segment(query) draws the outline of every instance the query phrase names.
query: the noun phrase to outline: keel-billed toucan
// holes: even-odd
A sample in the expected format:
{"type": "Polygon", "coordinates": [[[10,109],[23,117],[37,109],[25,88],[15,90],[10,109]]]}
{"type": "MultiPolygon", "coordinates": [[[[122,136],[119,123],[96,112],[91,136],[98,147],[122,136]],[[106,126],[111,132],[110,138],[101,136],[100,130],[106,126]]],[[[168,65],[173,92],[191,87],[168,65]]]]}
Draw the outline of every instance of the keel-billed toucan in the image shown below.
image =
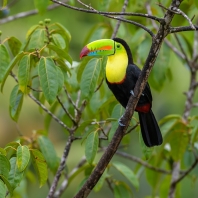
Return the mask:
{"type": "MultiPolygon", "coordinates": [[[[109,88],[112,91],[116,98],[124,108],[126,108],[130,95],[133,94],[133,90],[137,81],[141,71],[133,62],[132,54],[129,47],[125,41],[119,38],[112,39],[103,39],[94,41],[86,45],[82,50],[80,54],[80,58],[87,56],[108,56],[106,67],[106,81],[109,88]]],[[[139,116],[141,130],[143,139],[145,144],[149,147],[162,144],[162,136],[158,125],[153,113],[151,109],[152,105],[152,97],[150,88],[148,82],[140,98],[135,110],[138,112],[139,116]]]]}

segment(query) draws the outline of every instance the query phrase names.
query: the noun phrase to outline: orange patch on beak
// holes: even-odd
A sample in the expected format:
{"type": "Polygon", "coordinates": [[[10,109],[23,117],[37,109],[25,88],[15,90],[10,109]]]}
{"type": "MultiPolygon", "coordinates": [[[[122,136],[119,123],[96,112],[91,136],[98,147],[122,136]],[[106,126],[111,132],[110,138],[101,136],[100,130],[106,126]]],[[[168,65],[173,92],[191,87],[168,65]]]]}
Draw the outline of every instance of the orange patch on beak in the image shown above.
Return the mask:
{"type": "Polygon", "coordinates": [[[97,49],[100,50],[111,50],[112,48],[112,46],[104,46],[100,48],[97,49]]]}

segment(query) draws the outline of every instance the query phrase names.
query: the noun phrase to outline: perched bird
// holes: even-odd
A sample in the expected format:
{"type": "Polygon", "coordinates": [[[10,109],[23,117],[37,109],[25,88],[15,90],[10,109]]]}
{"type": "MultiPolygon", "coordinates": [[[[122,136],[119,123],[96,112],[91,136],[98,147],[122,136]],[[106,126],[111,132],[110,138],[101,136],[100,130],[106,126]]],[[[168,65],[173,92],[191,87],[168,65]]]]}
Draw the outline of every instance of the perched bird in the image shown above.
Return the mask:
{"type": "MultiPolygon", "coordinates": [[[[82,50],[80,54],[80,58],[87,56],[108,56],[106,67],[106,81],[109,88],[113,93],[116,98],[123,107],[126,108],[130,95],[132,94],[137,80],[141,72],[141,71],[133,62],[132,54],[128,45],[125,41],[119,38],[112,39],[103,39],[94,41],[86,45],[82,50]]],[[[141,131],[144,142],[146,146],[150,147],[162,144],[162,136],[157,122],[153,113],[151,109],[152,105],[152,96],[150,88],[148,82],[141,96],[135,109],[138,112],[139,116],[141,131]]]]}

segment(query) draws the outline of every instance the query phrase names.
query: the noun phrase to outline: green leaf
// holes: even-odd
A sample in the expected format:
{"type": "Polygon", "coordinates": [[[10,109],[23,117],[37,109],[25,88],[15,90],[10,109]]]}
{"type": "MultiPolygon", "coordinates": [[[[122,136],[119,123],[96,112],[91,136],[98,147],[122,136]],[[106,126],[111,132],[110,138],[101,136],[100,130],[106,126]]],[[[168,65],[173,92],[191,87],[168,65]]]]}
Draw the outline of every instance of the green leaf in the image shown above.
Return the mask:
{"type": "Polygon", "coordinates": [[[29,42],[28,49],[40,49],[45,45],[45,41],[46,37],[45,34],[45,30],[43,29],[39,29],[41,28],[37,29],[31,34],[29,42]]]}
{"type": "Polygon", "coordinates": [[[17,147],[21,145],[17,142],[11,142],[7,144],[5,148],[7,154],[6,155],[9,160],[13,155],[16,155],[17,147]]]}
{"type": "Polygon", "coordinates": [[[8,40],[8,44],[13,55],[14,56],[16,56],[20,51],[22,44],[16,37],[10,37],[8,40]]]}
{"type": "Polygon", "coordinates": [[[0,175],[2,175],[6,178],[8,178],[9,173],[10,169],[10,163],[6,156],[1,154],[0,155],[0,175]]]}
{"type": "Polygon", "coordinates": [[[2,81],[1,87],[1,91],[3,91],[3,88],[6,80],[9,74],[12,69],[17,63],[24,55],[24,52],[19,52],[21,53],[17,54],[17,56],[12,60],[8,66],[9,67],[5,67],[7,68],[5,69],[3,77],[1,83],[2,81]]]}
{"type": "Polygon", "coordinates": [[[6,7],[7,5],[7,0],[3,0],[3,6],[1,7],[6,7]]]}
{"type": "Polygon", "coordinates": [[[188,128],[185,123],[181,122],[177,122],[177,123],[171,131],[169,136],[170,140],[169,142],[171,147],[171,151],[170,153],[172,157],[175,161],[177,161],[181,160],[185,152],[189,141],[188,134],[188,128]]]}
{"type": "MultiPolygon", "coordinates": [[[[111,118],[114,118],[118,120],[123,114],[125,110],[120,104],[116,104],[114,108],[111,115],[111,118]]],[[[111,141],[116,130],[118,126],[118,123],[117,122],[113,122],[111,125],[111,129],[108,135],[108,141],[111,141]]]]}
{"type": "Polygon", "coordinates": [[[48,167],[55,173],[57,170],[59,163],[60,160],[59,159],[57,156],[56,152],[54,148],[54,146],[50,140],[49,141],[48,137],[44,136],[39,136],[38,141],[39,146],[41,151],[45,158],[47,162],[48,167]]]}
{"type": "Polygon", "coordinates": [[[116,184],[113,189],[114,197],[115,198],[131,198],[131,192],[129,187],[126,183],[122,182],[116,182],[116,184]]]}
{"type": "Polygon", "coordinates": [[[195,5],[197,8],[198,10],[198,4],[197,0],[194,0],[195,5]]]}
{"type": "Polygon", "coordinates": [[[104,172],[95,186],[94,189],[95,192],[99,192],[104,184],[105,183],[105,179],[109,176],[107,172],[107,168],[104,172]]]}
{"type": "Polygon", "coordinates": [[[154,66],[151,72],[151,74],[149,78],[149,84],[155,89],[159,91],[162,89],[165,82],[168,78],[167,79],[167,75],[169,71],[169,63],[171,51],[169,47],[165,44],[163,44],[160,51],[154,66]]]}
{"type": "Polygon", "coordinates": [[[30,55],[26,55],[20,60],[19,64],[18,73],[19,89],[24,93],[28,92],[27,91],[27,86],[29,82],[30,68],[30,55]]]}
{"type": "Polygon", "coordinates": [[[69,65],[67,65],[65,60],[58,57],[55,57],[54,59],[58,66],[60,66],[60,67],[65,73],[69,72],[70,76],[71,74],[70,70],[68,66],[69,65]]]}
{"type": "Polygon", "coordinates": [[[120,162],[113,162],[113,166],[128,179],[131,183],[133,185],[138,189],[139,187],[139,182],[137,177],[132,170],[125,165],[120,162]]]}
{"type": "Polygon", "coordinates": [[[65,59],[72,65],[72,59],[70,55],[63,50],[58,47],[54,45],[49,44],[48,46],[47,44],[47,47],[57,53],[58,56],[65,59]]]}
{"type": "Polygon", "coordinates": [[[48,176],[47,165],[44,157],[42,153],[39,151],[35,149],[32,149],[31,152],[33,164],[36,171],[38,175],[39,179],[40,187],[44,185],[46,183],[48,176]]]}
{"type": "Polygon", "coordinates": [[[27,31],[26,38],[27,42],[30,38],[30,37],[37,28],[42,27],[39,25],[35,25],[33,26],[27,31]]]}
{"type": "Polygon", "coordinates": [[[38,73],[40,81],[41,86],[45,97],[49,104],[52,104],[56,98],[58,90],[58,82],[56,66],[54,62],[51,58],[48,58],[42,57],[39,62],[38,69],[38,73]]]}
{"type": "Polygon", "coordinates": [[[0,174],[0,177],[6,185],[8,190],[9,190],[10,195],[12,196],[13,190],[13,189],[7,178],[3,175],[0,174]]]}
{"type": "Polygon", "coordinates": [[[34,0],[35,7],[37,8],[40,14],[44,14],[46,12],[48,4],[49,4],[49,0],[34,0]]]}
{"type": "Polygon", "coordinates": [[[52,37],[54,42],[59,48],[64,49],[65,49],[66,46],[64,38],[59,34],[52,34],[52,37]]]}
{"type": "Polygon", "coordinates": [[[0,147],[0,154],[7,156],[6,155],[6,150],[0,147]]]}
{"type": "Polygon", "coordinates": [[[6,71],[10,62],[10,59],[9,54],[7,49],[4,45],[0,44],[0,58],[1,56],[0,61],[0,83],[1,83],[3,79],[5,74],[6,74],[6,71]]]}
{"type": "Polygon", "coordinates": [[[19,185],[22,180],[24,175],[24,171],[19,171],[19,170],[17,166],[17,158],[15,157],[13,157],[10,159],[11,169],[9,173],[8,179],[10,184],[13,189],[15,189],[18,185],[19,187],[19,185]]]}
{"type": "Polygon", "coordinates": [[[85,147],[85,155],[87,160],[91,165],[97,153],[98,146],[99,142],[98,131],[93,131],[95,132],[90,133],[87,138],[86,140],[85,147]]]}
{"type": "Polygon", "coordinates": [[[55,25],[64,33],[60,35],[65,35],[66,36],[68,41],[72,40],[71,39],[71,35],[69,31],[62,25],[59,23],[55,23],[55,25]]]}
{"type": "Polygon", "coordinates": [[[6,196],[6,190],[7,192],[6,187],[3,181],[0,179],[0,196],[1,198],[5,198],[6,196]]]}
{"type": "Polygon", "coordinates": [[[24,146],[19,146],[17,149],[17,165],[18,169],[20,172],[24,171],[28,164],[30,160],[30,153],[29,149],[26,145],[24,146]]]}
{"type": "Polygon", "coordinates": [[[58,83],[58,92],[60,92],[61,91],[64,84],[64,75],[62,71],[59,67],[55,68],[57,69],[58,83]]]}
{"type": "Polygon", "coordinates": [[[89,61],[84,70],[82,76],[80,86],[82,93],[87,99],[91,97],[95,90],[98,79],[100,73],[101,65],[101,59],[98,59],[94,58],[89,61]]]}
{"type": "Polygon", "coordinates": [[[22,107],[23,101],[23,96],[24,96],[22,92],[19,90],[19,86],[17,84],[13,89],[10,96],[10,103],[9,107],[10,113],[11,118],[15,121],[17,121],[22,107]]]}
{"type": "MultiPolygon", "coordinates": [[[[44,124],[45,122],[45,127],[46,131],[49,131],[49,128],[52,118],[49,114],[46,114],[45,120],[44,124]]],[[[57,108],[57,106],[60,104],[58,102],[54,102],[49,109],[50,111],[50,112],[54,113],[57,108]]]]}
{"type": "Polygon", "coordinates": [[[153,152],[154,148],[155,147],[147,147],[144,142],[143,139],[141,132],[139,132],[139,137],[141,148],[142,151],[146,160],[148,160],[151,156],[153,152]]]}

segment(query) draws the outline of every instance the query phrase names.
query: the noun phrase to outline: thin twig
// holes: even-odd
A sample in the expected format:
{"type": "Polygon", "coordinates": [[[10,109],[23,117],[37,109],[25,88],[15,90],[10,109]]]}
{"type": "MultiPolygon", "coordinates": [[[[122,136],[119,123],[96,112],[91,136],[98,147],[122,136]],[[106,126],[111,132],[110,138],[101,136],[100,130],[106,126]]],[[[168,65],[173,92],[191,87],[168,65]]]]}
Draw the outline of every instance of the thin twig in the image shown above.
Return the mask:
{"type": "Polygon", "coordinates": [[[60,97],[58,96],[56,97],[59,103],[64,111],[71,120],[72,121],[75,126],[76,124],[76,122],[74,118],[73,117],[65,107],[61,100],[60,101],[60,97]]]}
{"type": "Polygon", "coordinates": [[[57,117],[49,110],[39,101],[31,94],[28,94],[29,97],[35,102],[48,114],[59,124],[69,132],[71,132],[71,129],[66,125],[57,117]]]}
{"type": "MultiPolygon", "coordinates": [[[[164,24],[161,24],[161,25],[157,33],[153,38],[151,47],[149,53],[142,71],[136,83],[134,90],[134,95],[131,95],[128,102],[125,113],[124,114],[122,118],[122,123],[126,126],[118,126],[118,127],[110,143],[109,144],[108,148],[107,148],[89,177],[77,194],[76,193],[75,198],[86,198],[94,187],[106,168],[107,168],[108,164],[117,150],[122,139],[129,125],[138,101],[144,89],[148,79],[148,77],[157,57],[161,46],[164,39],[168,34],[168,29],[172,20],[174,16],[174,13],[167,11],[164,16],[164,24]]],[[[176,6],[179,7],[181,2],[177,0],[172,0],[171,6],[174,7],[176,6]]]]}
{"type": "Polygon", "coordinates": [[[178,8],[174,7],[171,9],[174,11],[176,11],[176,14],[180,14],[181,15],[186,19],[187,19],[187,20],[189,23],[192,29],[196,30],[196,29],[192,23],[191,19],[182,11],[178,8]]]}
{"type": "Polygon", "coordinates": [[[185,58],[184,59],[187,63],[189,67],[190,68],[191,68],[191,64],[186,52],[183,47],[180,41],[178,36],[176,35],[178,34],[174,34],[175,37],[180,49],[183,54],[185,58]]]}
{"type": "Polygon", "coordinates": [[[119,151],[116,151],[116,154],[120,156],[133,161],[137,163],[142,165],[143,166],[147,168],[155,171],[158,172],[165,174],[171,174],[171,171],[167,171],[167,170],[156,167],[151,165],[139,158],[135,156],[127,154],[127,153],[119,151]]]}
{"type": "MultiPolygon", "coordinates": [[[[25,12],[22,12],[15,15],[6,17],[7,18],[0,19],[0,24],[4,24],[18,19],[23,18],[34,15],[38,14],[38,10],[36,9],[34,10],[29,11],[25,12]]],[[[53,5],[48,6],[47,10],[52,10],[61,6],[57,4],[53,4],[53,5]]],[[[67,1],[69,0],[65,1],[65,2],[69,2],[67,1]]]]}
{"type": "Polygon", "coordinates": [[[71,132],[70,136],[69,136],[67,141],[66,144],[61,160],[59,167],[53,181],[49,192],[47,198],[53,198],[54,194],[56,189],[61,175],[63,170],[64,170],[66,163],[66,159],[67,161],[68,156],[73,140],[73,135],[71,132]]]}
{"type": "Polygon", "coordinates": [[[178,179],[173,182],[176,184],[178,183],[183,179],[195,168],[198,163],[198,158],[196,158],[194,162],[189,169],[184,172],[178,179]]]}
{"type": "MultiPolygon", "coordinates": [[[[92,8],[92,7],[85,4],[90,10],[81,8],[76,8],[78,7],[71,6],[62,2],[55,0],[50,0],[53,2],[61,5],[65,7],[67,7],[71,9],[83,12],[97,14],[113,19],[122,21],[128,23],[132,24],[139,27],[143,29],[150,34],[151,37],[155,37],[154,36],[153,32],[143,25],[134,21],[129,20],[119,17],[115,16],[111,16],[116,14],[105,12],[98,11],[92,8]]],[[[149,15],[148,14],[144,14],[145,17],[149,15]]],[[[124,14],[123,12],[122,14],[124,14]]]]}
{"type": "MultiPolygon", "coordinates": [[[[88,9],[79,8],[74,6],[71,6],[60,1],[56,0],[50,0],[53,2],[61,5],[65,7],[67,7],[74,10],[88,13],[97,14],[103,15],[104,14],[112,15],[125,16],[137,16],[152,19],[150,20],[154,20],[160,23],[161,23],[165,20],[162,18],[160,18],[152,15],[141,13],[126,12],[122,13],[124,12],[105,12],[96,10],[92,7],[89,5],[84,4],[83,6],[87,7],[88,9]]],[[[79,3],[79,0],[78,1],[79,3]]]]}
{"type": "MultiPolygon", "coordinates": [[[[115,27],[112,35],[111,38],[115,38],[117,34],[119,28],[121,24],[121,21],[118,21],[115,27]]],[[[124,3],[123,7],[122,8],[122,13],[125,13],[127,6],[129,2],[129,0],[125,0],[124,3]]],[[[121,18],[123,18],[122,15],[121,18]]]]}
{"type": "Polygon", "coordinates": [[[83,156],[83,157],[77,165],[77,166],[72,169],[68,176],[62,183],[60,187],[55,193],[53,197],[55,198],[59,198],[66,189],[68,187],[69,181],[69,180],[79,169],[80,168],[87,162],[85,156],[83,156]]]}
{"type": "Polygon", "coordinates": [[[138,122],[126,132],[125,135],[129,133],[139,126],[140,123],[138,122]]]}
{"type": "Polygon", "coordinates": [[[186,31],[193,31],[198,30],[198,26],[196,25],[193,26],[197,29],[194,29],[190,26],[184,26],[176,27],[172,27],[169,29],[169,33],[174,33],[186,31]]]}
{"type": "Polygon", "coordinates": [[[65,86],[64,89],[64,90],[67,96],[69,101],[77,111],[79,111],[78,107],[76,105],[73,101],[69,93],[66,88],[65,86]]]}

